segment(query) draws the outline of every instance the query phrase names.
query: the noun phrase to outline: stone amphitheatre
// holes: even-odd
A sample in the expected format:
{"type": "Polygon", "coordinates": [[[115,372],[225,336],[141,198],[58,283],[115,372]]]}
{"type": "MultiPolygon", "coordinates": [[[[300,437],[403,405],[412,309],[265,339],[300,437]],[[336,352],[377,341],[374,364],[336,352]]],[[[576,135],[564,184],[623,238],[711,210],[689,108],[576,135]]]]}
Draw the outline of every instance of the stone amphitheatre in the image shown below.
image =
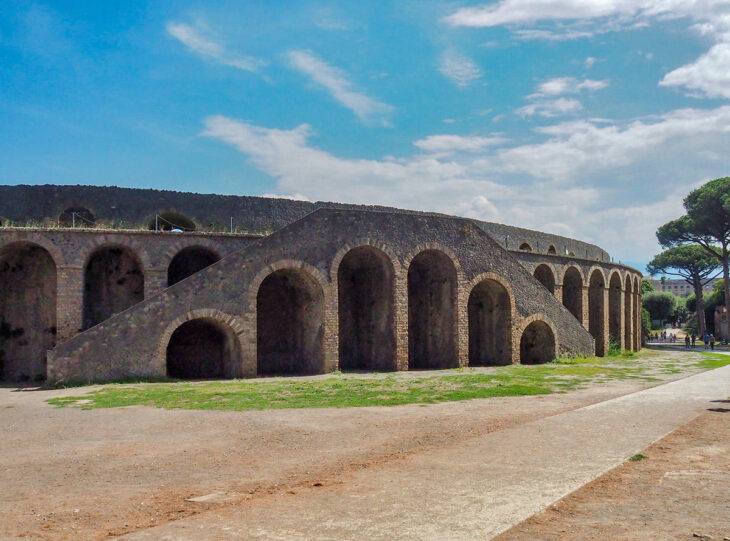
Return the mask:
{"type": "Polygon", "coordinates": [[[640,272],[612,262],[608,253],[593,244],[526,229],[456,217],[386,208],[253,197],[206,195],[153,190],[51,185],[47,186],[0,186],[0,356],[2,380],[63,382],[165,377],[187,379],[317,374],[335,371],[393,371],[545,362],[560,356],[605,355],[611,347],[624,350],[640,349],[640,272]]]}

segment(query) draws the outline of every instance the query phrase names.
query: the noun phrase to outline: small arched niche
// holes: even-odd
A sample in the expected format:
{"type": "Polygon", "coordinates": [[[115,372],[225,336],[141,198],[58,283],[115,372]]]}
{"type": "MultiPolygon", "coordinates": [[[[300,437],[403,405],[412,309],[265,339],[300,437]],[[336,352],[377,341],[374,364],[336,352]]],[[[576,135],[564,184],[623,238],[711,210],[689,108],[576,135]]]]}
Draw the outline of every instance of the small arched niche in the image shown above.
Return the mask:
{"type": "Polygon", "coordinates": [[[532,248],[529,243],[525,242],[524,242],[520,244],[519,249],[520,251],[531,252],[533,251],[532,248]]]}
{"type": "Polygon", "coordinates": [[[552,330],[548,324],[543,321],[533,321],[524,329],[520,342],[520,362],[523,364],[540,364],[554,360],[556,356],[555,351],[555,338],[552,330]]]}
{"type": "Polygon", "coordinates": [[[553,255],[556,255],[557,253],[555,246],[551,245],[548,247],[547,254],[553,255]]]}
{"type": "Polygon", "coordinates": [[[535,269],[534,273],[534,277],[546,288],[550,291],[553,295],[555,291],[555,278],[554,274],[552,270],[549,266],[545,264],[541,264],[535,269]]]}
{"type": "Polygon", "coordinates": [[[96,226],[96,217],[88,208],[81,206],[73,206],[65,209],[58,217],[58,224],[62,227],[85,227],[87,228],[96,226]]]}
{"type": "Polygon", "coordinates": [[[170,211],[160,211],[150,220],[148,227],[149,230],[158,231],[169,231],[186,232],[195,231],[197,228],[195,222],[190,218],[178,212],[170,211]]]}
{"type": "Polygon", "coordinates": [[[166,357],[167,373],[169,377],[181,379],[213,379],[232,378],[236,376],[236,366],[240,364],[241,354],[239,345],[234,332],[229,326],[213,318],[199,318],[183,323],[173,333],[168,344],[166,357]]]}
{"type": "Polygon", "coordinates": [[[221,259],[216,253],[209,249],[198,246],[191,246],[183,249],[175,255],[168,267],[168,286],[171,286],[215,263],[221,259]]]}

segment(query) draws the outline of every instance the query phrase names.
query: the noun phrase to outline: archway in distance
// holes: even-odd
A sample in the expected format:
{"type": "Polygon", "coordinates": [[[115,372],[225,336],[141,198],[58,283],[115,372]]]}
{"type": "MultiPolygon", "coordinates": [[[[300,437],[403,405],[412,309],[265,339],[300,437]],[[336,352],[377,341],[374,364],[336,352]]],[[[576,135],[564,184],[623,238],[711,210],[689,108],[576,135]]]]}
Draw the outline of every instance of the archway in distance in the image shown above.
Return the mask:
{"type": "Polygon", "coordinates": [[[168,267],[168,286],[173,285],[194,274],[220,260],[219,256],[211,250],[200,246],[191,246],[183,249],[175,255],[168,267]]]}
{"type": "Polygon", "coordinates": [[[605,324],[604,320],[605,308],[605,302],[604,298],[605,288],[605,281],[602,273],[597,269],[592,272],[589,283],[589,331],[595,341],[596,354],[603,357],[607,352],[607,346],[605,336],[605,324]]]}
{"type": "Polygon", "coordinates": [[[609,347],[614,347],[620,350],[621,344],[621,338],[622,328],[621,323],[622,309],[621,305],[622,297],[622,289],[621,280],[619,274],[615,272],[611,276],[609,283],[609,338],[610,342],[609,347]]]}
{"type": "Polygon", "coordinates": [[[458,359],[456,335],[457,313],[457,273],[453,262],[446,254],[438,250],[425,250],[414,257],[410,264],[408,272],[409,356],[409,369],[451,368],[458,365],[458,359]]]}
{"type": "Polygon", "coordinates": [[[555,343],[555,337],[553,331],[547,323],[538,320],[530,323],[523,332],[520,342],[520,362],[523,364],[538,364],[548,362],[556,358],[555,343]]]}
{"type": "Polygon", "coordinates": [[[231,378],[235,377],[237,372],[236,367],[240,364],[241,354],[235,334],[230,327],[213,318],[198,318],[186,322],[179,326],[173,333],[168,344],[166,357],[167,373],[169,377],[181,379],[212,379],[231,378]]]}
{"type": "Polygon", "coordinates": [[[275,271],[266,277],[260,285],[257,296],[257,374],[271,374],[292,375],[322,373],[324,359],[323,342],[324,294],[318,282],[304,270],[290,268],[275,271]]]}
{"type": "Polygon", "coordinates": [[[583,323],[583,280],[581,274],[576,268],[571,266],[566,271],[563,278],[562,291],[562,303],[573,315],[579,322],[583,323]]]}
{"type": "Polygon", "coordinates": [[[555,291],[555,278],[554,274],[552,270],[548,265],[544,264],[539,264],[536,268],[534,272],[534,276],[543,286],[549,290],[552,295],[555,291]]]}
{"type": "Polygon", "coordinates": [[[140,260],[130,248],[118,246],[103,246],[93,253],[86,265],[84,275],[83,328],[87,329],[132,306],[144,299],[144,274],[140,260]]]}
{"type": "Polygon", "coordinates": [[[0,249],[0,380],[17,382],[24,381],[40,381],[46,378],[46,353],[56,345],[57,268],[52,256],[43,248],[35,244],[23,242],[11,244],[0,249]]]}
{"type": "Polygon", "coordinates": [[[396,370],[396,340],[394,318],[394,298],[395,280],[393,266],[387,254],[376,248],[369,246],[362,246],[350,250],[342,259],[338,268],[339,365],[341,370],[396,370]]]}
{"type": "Polygon", "coordinates": [[[512,364],[512,352],[511,335],[512,329],[510,297],[505,287],[496,280],[486,279],[475,285],[470,294],[468,301],[469,351],[469,366],[504,365],[512,364]]]}

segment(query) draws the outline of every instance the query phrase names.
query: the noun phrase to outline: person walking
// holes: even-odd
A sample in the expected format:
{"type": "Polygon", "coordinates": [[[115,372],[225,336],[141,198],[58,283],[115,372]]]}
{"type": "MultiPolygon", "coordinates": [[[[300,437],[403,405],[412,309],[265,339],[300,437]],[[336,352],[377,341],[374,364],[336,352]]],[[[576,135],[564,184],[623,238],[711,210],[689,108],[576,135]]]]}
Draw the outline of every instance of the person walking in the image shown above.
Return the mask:
{"type": "Polygon", "coordinates": [[[697,338],[695,333],[693,333],[691,337],[691,346],[693,350],[695,347],[696,342],[696,338],[697,338]]]}
{"type": "Polygon", "coordinates": [[[709,343],[709,333],[705,333],[704,337],[703,335],[704,349],[708,349],[709,343]]]}
{"type": "Polygon", "coordinates": [[[710,342],[710,349],[714,351],[715,347],[715,339],[714,334],[710,334],[709,340],[710,342]]]}
{"type": "Polygon", "coordinates": [[[691,340],[689,335],[685,335],[685,349],[690,349],[691,340]]]}

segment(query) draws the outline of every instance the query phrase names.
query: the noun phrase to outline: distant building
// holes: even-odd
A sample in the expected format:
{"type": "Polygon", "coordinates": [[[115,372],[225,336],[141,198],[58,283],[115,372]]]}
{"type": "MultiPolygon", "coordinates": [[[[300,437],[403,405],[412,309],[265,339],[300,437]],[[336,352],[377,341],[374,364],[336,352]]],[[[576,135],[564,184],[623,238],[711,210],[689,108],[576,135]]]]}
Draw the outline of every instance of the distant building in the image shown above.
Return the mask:
{"type": "MultiPolygon", "coordinates": [[[[688,296],[694,292],[693,288],[689,283],[682,279],[667,279],[663,281],[650,278],[649,279],[656,291],[671,292],[679,296],[688,296]]],[[[721,278],[715,278],[705,285],[703,289],[704,293],[708,293],[712,292],[713,286],[721,278]]]]}

